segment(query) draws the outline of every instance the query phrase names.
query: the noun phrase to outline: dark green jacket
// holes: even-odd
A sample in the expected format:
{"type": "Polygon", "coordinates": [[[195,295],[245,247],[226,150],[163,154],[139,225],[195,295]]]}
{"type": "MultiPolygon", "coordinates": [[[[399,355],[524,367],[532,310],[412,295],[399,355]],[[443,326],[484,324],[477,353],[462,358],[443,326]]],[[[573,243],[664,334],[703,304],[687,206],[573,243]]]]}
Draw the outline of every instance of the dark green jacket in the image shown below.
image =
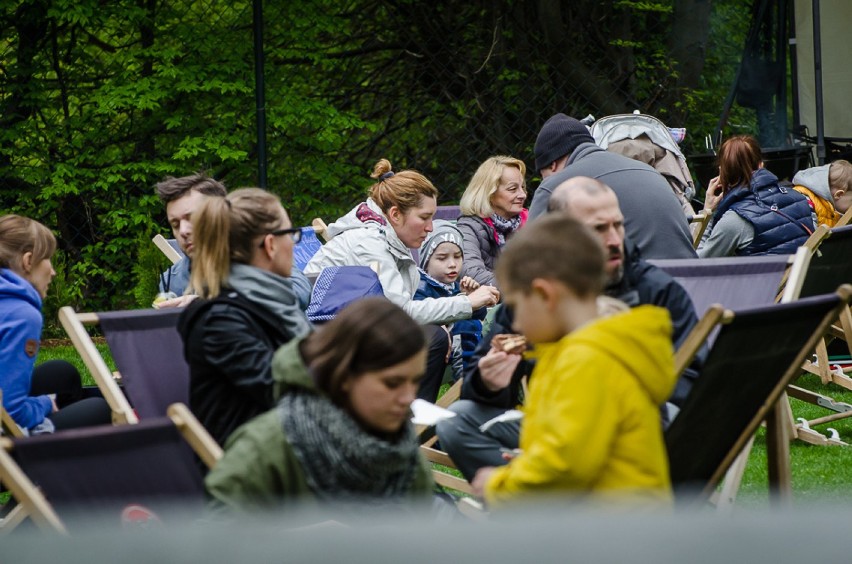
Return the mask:
{"type": "MultiPolygon", "coordinates": [[[[238,428],[227,441],[225,454],[208,475],[205,481],[206,490],[212,499],[210,508],[216,512],[229,509],[240,511],[268,509],[294,503],[304,506],[316,505],[316,498],[308,487],[303,470],[283,430],[278,410],[274,408],[238,428]]],[[[272,366],[274,385],[273,394],[277,400],[290,387],[316,389],[299,354],[298,345],[302,339],[294,339],[279,349],[274,356],[272,366]]],[[[420,470],[416,474],[412,494],[412,498],[428,496],[433,485],[430,471],[425,460],[421,458],[420,470]]]]}

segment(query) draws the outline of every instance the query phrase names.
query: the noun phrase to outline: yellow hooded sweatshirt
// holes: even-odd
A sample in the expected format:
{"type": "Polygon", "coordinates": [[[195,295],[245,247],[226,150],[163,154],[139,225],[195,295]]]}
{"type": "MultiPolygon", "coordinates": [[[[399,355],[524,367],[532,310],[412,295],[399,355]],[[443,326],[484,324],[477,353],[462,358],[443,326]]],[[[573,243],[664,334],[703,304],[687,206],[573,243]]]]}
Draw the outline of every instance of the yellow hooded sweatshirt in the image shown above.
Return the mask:
{"type": "Polygon", "coordinates": [[[491,508],[526,494],[544,493],[589,494],[616,500],[621,498],[657,500],[668,504],[672,496],[659,407],[670,396],[675,384],[670,318],[667,310],[654,306],[640,306],[621,314],[596,320],[563,337],[560,341],[536,346],[537,363],[531,378],[520,434],[521,453],[508,464],[495,470],[485,486],[485,498],[491,508]]]}

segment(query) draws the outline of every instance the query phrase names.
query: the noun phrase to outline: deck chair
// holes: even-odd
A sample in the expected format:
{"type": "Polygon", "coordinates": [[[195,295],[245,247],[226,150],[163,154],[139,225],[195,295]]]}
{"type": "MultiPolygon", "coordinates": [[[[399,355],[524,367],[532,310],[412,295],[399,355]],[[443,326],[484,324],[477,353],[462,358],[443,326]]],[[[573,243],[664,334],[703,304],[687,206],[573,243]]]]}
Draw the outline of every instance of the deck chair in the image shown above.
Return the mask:
{"type": "Polygon", "coordinates": [[[778,401],[790,381],[798,374],[803,360],[842,309],[852,300],[852,286],[845,285],[832,294],[802,299],[789,303],[778,304],[726,313],[720,330],[709,352],[701,375],[678,415],[666,431],[665,438],[670,461],[670,472],[675,493],[689,502],[706,502],[736,457],[747,444],[762,421],[767,420],[767,444],[770,488],[782,499],[790,496],[788,427],[778,407],[778,401]]]}
{"type": "Polygon", "coordinates": [[[135,310],[97,313],[78,313],[67,306],[60,309],[59,316],[60,321],[112,410],[114,423],[136,423],[140,419],[165,416],[168,405],[177,402],[188,403],[189,385],[189,369],[183,354],[183,342],[177,331],[177,321],[182,311],[177,309],[153,310],[135,310]],[[119,386],[84,326],[97,324],[101,327],[121,378],[124,390],[119,386]]]}
{"type": "Polygon", "coordinates": [[[106,518],[116,523],[133,523],[135,515],[154,515],[165,523],[180,503],[181,515],[201,512],[204,502],[203,477],[193,451],[209,469],[222,455],[222,450],[183,404],[175,404],[168,409],[168,417],[151,419],[134,425],[92,427],[14,440],[4,439],[0,453],[0,475],[24,512],[39,528],[65,533],[80,516],[106,518]]]}
{"type": "Polygon", "coordinates": [[[174,264],[180,261],[185,255],[178,245],[175,239],[167,239],[160,234],[158,234],[153,237],[152,241],[169,260],[174,264]]]}
{"type": "MultiPolygon", "coordinates": [[[[824,293],[833,286],[852,282],[852,226],[844,226],[828,230],[815,249],[801,285],[800,296],[807,297],[824,293]]],[[[840,338],[846,342],[848,351],[852,357],[852,315],[848,307],[839,313],[839,322],[832,325],[825,339],[820,339],[815,348],[816,363],[807,359],[803,366],[804,370],[820,377],[823,384],[834,384],[852,391],[852,378],[839,367],[831,367],[827,347],[827,339],[840,338]]],[[[824,441],[821,435],[805,432],[816,426],[852,416],[852,405],[836,402],[829,397],[791,384],[788,394],[792,397],[815,404],[836,412],[835,414],[802,423],[796,426],[799,436],[795,437],[814,444],[839,444],[836,439],[828,442],[824,441]]]]}

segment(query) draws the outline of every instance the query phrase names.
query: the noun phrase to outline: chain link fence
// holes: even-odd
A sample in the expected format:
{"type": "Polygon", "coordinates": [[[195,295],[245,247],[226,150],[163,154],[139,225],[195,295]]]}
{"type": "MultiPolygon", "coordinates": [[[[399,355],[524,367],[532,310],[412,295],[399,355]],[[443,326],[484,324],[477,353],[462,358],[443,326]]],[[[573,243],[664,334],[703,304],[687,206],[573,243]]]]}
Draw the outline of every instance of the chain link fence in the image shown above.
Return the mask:
{"type": "MultiPolygon", "coordinates": [[[[264,80],[269,189],[280,195],[295,223],[307,224],[316,215],[332,220],[365,196],[369,171],[379,158],[388,158],[396,169],[415,168],[427,175],[441,191],[440,204],[457,202],[474,170],[489,156],[506,153],[533,165],[533,146],[539,127],[552,113],[601,116],[640,110],[691,130],[687,145],[710,131],[718,105],[738,61],[737,35],[747,23],[737,22],[738,1],[720,1],[708,25],[730,27],[726,44],[708,43],[700,89],[685,89],[668,48],[675,13],[667,3],[490,1],[434,3],[412,2],[314,1],[263,3],[264,80]]],[[[6,3],[0,13],[0,210],[30,215],[56,230],[62,251],[48,309],[69,303],[88,311],[147,306],[166,261],[149,241],[153,233],[168,233],[164,212],[152,186],[165,176],[207,170],[232,188],[257,184],[256,88],[253,5],[251,1],[191,0],[158,1],[34,0],[6,3]]],[[[537,172],[528,170],[527,184],[537,186],[537,172]]],[[[734,122],[754,119],[734,114],[734,122]]]]}

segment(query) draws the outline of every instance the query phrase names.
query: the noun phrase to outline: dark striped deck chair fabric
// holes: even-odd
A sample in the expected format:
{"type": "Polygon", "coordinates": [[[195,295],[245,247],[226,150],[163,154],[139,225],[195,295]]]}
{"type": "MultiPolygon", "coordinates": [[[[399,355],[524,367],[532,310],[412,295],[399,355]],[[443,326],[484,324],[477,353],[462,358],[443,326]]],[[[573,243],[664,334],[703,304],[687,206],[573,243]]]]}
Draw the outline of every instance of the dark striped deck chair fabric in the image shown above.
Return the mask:
{"type": "Polygon", "coordinates": [[[204,503],[203,478],[192,451],[172,421],[167,418],[157,418],[130,425],[94,427],[14,440],[11,454],[26,475],[42,492],[61,518],[70,526],[76,517],[103,517],[108,520],[126,518],[129,511],[153,511],[161,520],[177,509],[183,514],[200,514],[204,503]]]}
{"type": "Polygon", "coordinates": [[[829,236],[822,241],[811,260],[801,289],[800,296],[805,297],[822,294],[834,291],[840,285],[846,283],[852,283],[852,225],[831,229],[829,236]]]}
{"type": "Polygon", "coordinates": [[[166,309],[162,310],[135,310],[98,313],[98,318],[117,368],[121,375],[125,394],[141,419],[165,416],[167,407],[176,402],[188,404],[189,392],[189,368],[184,358],[183,343],[177,329],[177,321],[183,309],[166,309]]]}
{"type": "Polygon", "coordinates": [[[764,307],[737,311],[733,320],[722,327],[709,353],[702,372],[681,410],[666,432],[665,438],[670,460],[671,477],[676,492],[712,491],[734,459],[793,377],[798,376],[801,362],[844,303],[835,293],[764,307]]]}

